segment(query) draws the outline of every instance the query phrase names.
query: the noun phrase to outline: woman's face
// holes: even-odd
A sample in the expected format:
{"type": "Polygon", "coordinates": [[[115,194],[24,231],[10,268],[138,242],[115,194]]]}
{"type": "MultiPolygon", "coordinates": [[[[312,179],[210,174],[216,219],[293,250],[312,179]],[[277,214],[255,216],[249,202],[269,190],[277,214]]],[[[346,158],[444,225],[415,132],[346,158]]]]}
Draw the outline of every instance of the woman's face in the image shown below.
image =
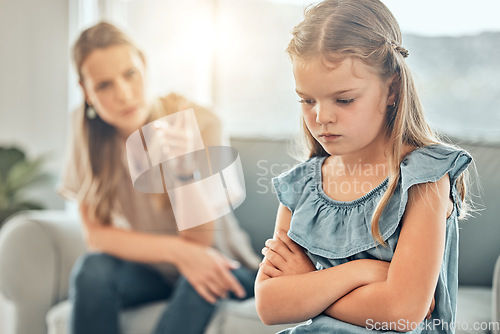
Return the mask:
{"type": "Polygon", "coordinates": [[[134,131],[144,124],[148,116],[148,110],[146,106],[144,75],[144,63],[139,55],[131,47],[120,45],[95,50],[86,58],[81,67],[82,80],[81,84],[88,104],[93,106],[101,119],[116,128],[122,136],[127,137],[134,131]]]}
{"type": "Polygon", "coordinates": [[[306,124],[311,134],[330,155],[362,155],[384,140],[383,131],[387,106],[394,102],[393,96],[389,96],[389,83],[383,81],[357,58],[348,57],[339,63],[331,64],[331,68],[326,68],[319,59],[306,60],[294,59],[293,68],[297,93],[301,99],[303,116],[306,124]]]}

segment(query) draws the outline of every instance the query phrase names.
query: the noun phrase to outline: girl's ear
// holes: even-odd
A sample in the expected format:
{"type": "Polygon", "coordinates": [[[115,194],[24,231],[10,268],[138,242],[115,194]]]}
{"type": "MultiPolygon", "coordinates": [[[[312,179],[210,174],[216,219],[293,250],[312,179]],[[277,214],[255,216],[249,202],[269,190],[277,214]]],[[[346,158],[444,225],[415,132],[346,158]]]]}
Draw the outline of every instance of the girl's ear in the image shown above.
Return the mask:
{"type": "Polygon", "coordinates": [[[393,106],[397,99],[400,86],[400,79],[398,75],[394,74],[390,80],[389,78],[389,89],[387,101],[387,105],[389,106],[393,106]]]}

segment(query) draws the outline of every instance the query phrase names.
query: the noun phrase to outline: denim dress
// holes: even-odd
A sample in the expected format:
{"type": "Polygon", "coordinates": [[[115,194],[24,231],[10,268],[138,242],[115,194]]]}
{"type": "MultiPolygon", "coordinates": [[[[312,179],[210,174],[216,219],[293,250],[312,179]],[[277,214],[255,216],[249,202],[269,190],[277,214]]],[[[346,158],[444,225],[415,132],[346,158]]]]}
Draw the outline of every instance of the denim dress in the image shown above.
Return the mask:
{"type": "MultiPolygon", "coordinates": [[[[313,157],[272,180],[280,202],[291,210],[292,214],[288,236],[304,249],[318,270],[331,267],[357,259],[372,259],[391,261],[395,251],[401,228],[400,224],[408,199],[408,191],[410,187],[417,184],[437,181],[448,173],[451,181],[450,196],[453,202],[453,211],[446,221],[446,234],[444,254],[435,294],[435,307],[430,320],[425,320],[409,333],[454,333],[458,279],[458,217],[463,206],[455,181],[473,160],[466,151],[443,144],[435,144],[416,149],[407,155],[400,164],[400,176],[398,186],[385,209],[379,221],[379,226],[382,237],[388,244],[388,248],[376,244],[371,233],[371,218],[375,208],[388,186],[388,178],[365,195],[353,201],[337,201],[327,196],[323,189],[321,168],[327,157],[313,157]]],[[[368,322],[365,328],[323,315],[319,315],[305,323],[279,332],[292,334],[313,333],[402,333],[393,331],[384,331],[382,326],[375,327],[375,323],[368,322]]]]}

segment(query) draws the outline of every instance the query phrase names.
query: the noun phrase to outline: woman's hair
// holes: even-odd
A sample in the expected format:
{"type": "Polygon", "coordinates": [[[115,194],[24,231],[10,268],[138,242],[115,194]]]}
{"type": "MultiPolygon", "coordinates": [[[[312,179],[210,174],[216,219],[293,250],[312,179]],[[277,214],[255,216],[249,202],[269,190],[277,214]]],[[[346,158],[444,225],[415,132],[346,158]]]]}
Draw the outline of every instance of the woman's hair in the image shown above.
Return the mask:
{"type": "MultiPolygon", "coordinates": [[[[377,73],[383,81],[395,77],[391,89],[396,95],[395,105],[387,107],[385,127],[385,134],[391,145],[388,153],[389,171],[389,180],[388,187],[374,211],[371,230],[374,240],[385,246],[379,230],[379,220],[383,211],[397,187],[400,176],[400,168],[402,149],[405,144],[417,148],[443,142],[435,132],[430,128],[425,119],[422,106],[419,100],[411,72],[405,60],[409,52],[401,46],[402,38],[398,23],[387,7],[378,0],[326,0],[305,10],[305,19],[295,27],[287,51],[292,59],[310,60],[317,57],[326,64],[339,62],[351,56],[359,59],[377,73]]],[[[310,133],[302,116],[302,126],[305,137],[305,143],[310,157],[329,155],[310,133]]],[[[457,186],[463,202],[465,200],[466,186],[463,172],[457,181],[457,186]]],[[[466,206],[464,205],[460,219],[466,215],[466,206]]]]}
{"type": "MultiPolygon", "coordinates": [[[[84,138],[83,147],[84,161],[86,161],[86,168],[90,173],[85,173],[85,179],[78,195],[80,201],[85,203],[89,209],[89,217],[104,224],[109,224],[111,220],[111,212],[115,202],[120,175],[118,172],[121,159],[117,138],[117,132],[116,128],[103,121],[98,115],[91,119],[86,116],[89,105],[84,100],[84,111],[76,129],[73,130],[81,133],[77,138],[84,138]]],[[[83,63],[93,51],[114,46],[126,46],[136,52],[144,62],[144,57],[142,53],[126,34],[113,25],[105,22],[101,22],[83,31],[73,46],[73,58],[80,82],[84,85],[84,78],[81,71],[83,63]]]]}

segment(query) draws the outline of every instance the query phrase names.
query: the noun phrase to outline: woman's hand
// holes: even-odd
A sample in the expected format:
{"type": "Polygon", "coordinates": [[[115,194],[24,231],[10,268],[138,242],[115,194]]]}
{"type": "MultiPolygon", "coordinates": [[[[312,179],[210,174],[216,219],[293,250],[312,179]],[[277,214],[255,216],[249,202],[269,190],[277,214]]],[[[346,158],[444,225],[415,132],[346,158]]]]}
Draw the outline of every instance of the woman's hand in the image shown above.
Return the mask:
{"type": "Polygon", "coordinates": [[[233,292],[240,298],[245,297],[246,293],[244,289],[230,270],[238,268],[240,264],[236,261],[229,259],[215,249],[184,240],[181,254],[177,262],[175,263],[179,271],[189,282],[198,293],[202,297],[210,303],[215,303],[218,298],[226,298],[229,291],[233,292]]]}
{"type": "Polygon", "coordinates": [[[196,119],[192,117],[190,113],[180,112],[173,115],[169,115],[169,118],[175,118],[171,124],[165,120],[158,120],[154,122],[154,140],[151,141],[153,148],[149,149],[160,157],[162,162],[168,162],[167,167],[176,175],[184,178],[193,176],[193,172],[198,168],[197,163],[192,152],[204,147],[203,146],[199,132],[195,131],[197,128],[196,119]]]}
{"type": "Polygon", "coordinates": [[[260,266],[263,273],[271,277],[278,277],[284,275],[293,275],[306,273],[317,270],[316,268],[300,246],[299,246],[288,237],[285,231],[281,230],[277,230],[275,239],[268,239],[265,244],[267,246],[263,248],[262,253],[265,257],[260,266]]]}

